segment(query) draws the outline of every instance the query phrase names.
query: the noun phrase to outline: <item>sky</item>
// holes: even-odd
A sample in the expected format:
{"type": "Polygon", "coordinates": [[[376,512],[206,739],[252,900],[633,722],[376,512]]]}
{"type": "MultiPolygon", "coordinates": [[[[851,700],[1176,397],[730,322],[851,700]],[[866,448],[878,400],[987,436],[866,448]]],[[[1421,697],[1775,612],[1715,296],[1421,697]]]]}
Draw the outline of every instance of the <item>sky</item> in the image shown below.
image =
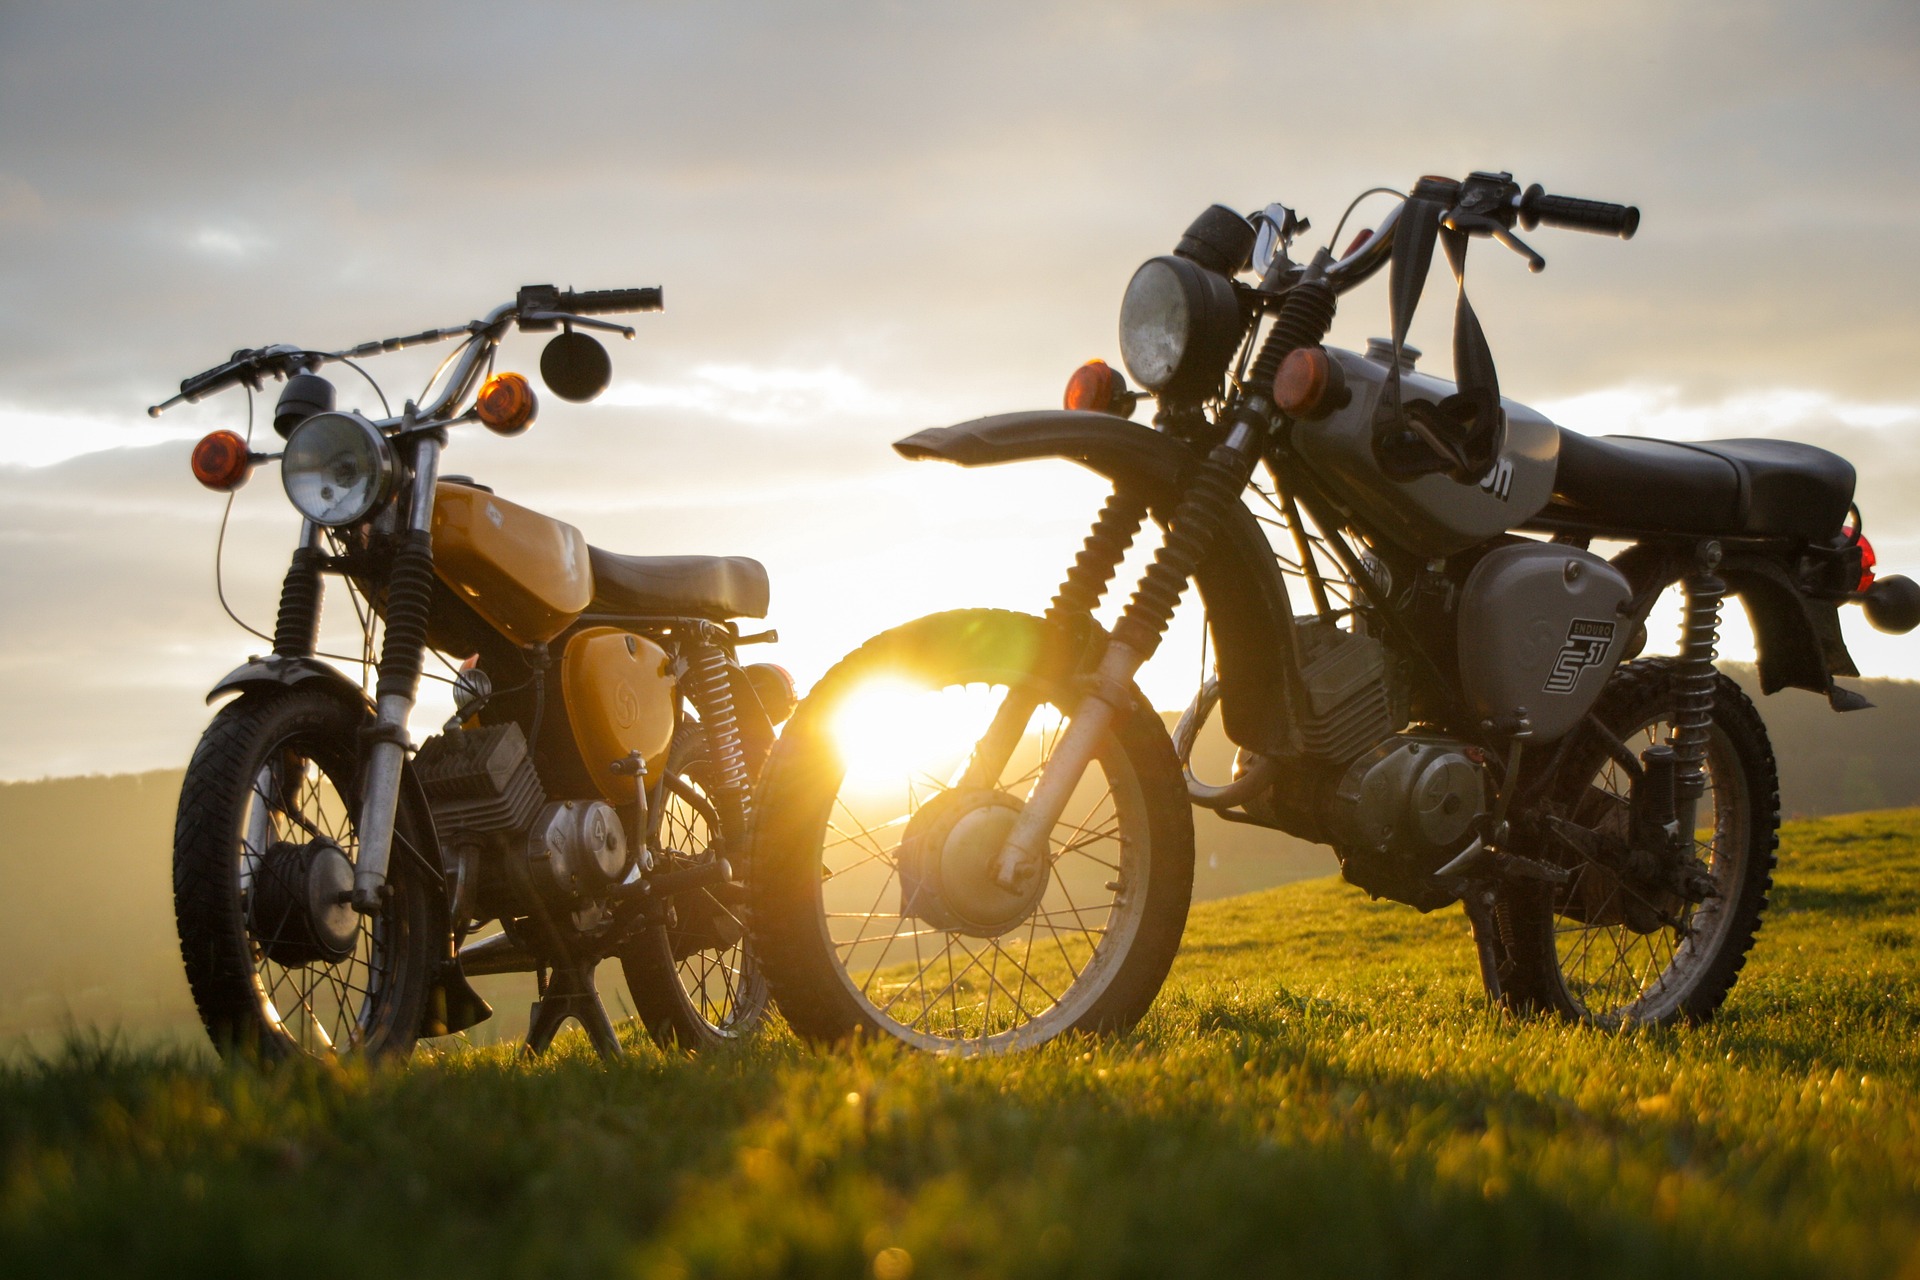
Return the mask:
{"type": "MultiPolygon", "coordinates": [[[[513,440],[457,435],[445,465],[582,528],[594,544],[633,554],[750,554],[768,564],[781,643],[762,652],[809,683],[868,634],[935,609],[981,604],[1041,610],[1105,492],[1066,463],[972,472],[897,459],[888,442],[926,426],[1057,402],[1068,373],[1088,357],[1116,358],[1115,315],[1127,277],[1208,204],[1296,206],[1324,237],[1358,191],[1491,167],[1558,192],[1639,204],[1643,226],[1633,242],[1537,231],[1545,273],[1478,246],[1469,283],[1508,393],[1578,430],[1682,437],[1777,435],[1832,447],[1857,463],[1866,523],[1888,571],[1920,569],[1919,345],[1920,9],[1897,3],[1305,4],[417,3],[32,5],[0,0],[0,779],[180,765],[205,721],[204,689],[261,644],[229,623],[215,595],[214,561],[224,502],[191,482],[186,452],[206,430],[247,424],[239,392],[150,421],[142,410],[235,348],[284,341],[327,348],[471,319],[527,283],[665,287],[667,307],[612,347],[616,382],[593,406],[547,400],[535,428],[513,440]]],[[[238,493],[226,533],[223,583],[237,613],[265,627],[297,523],[270,469],[238,493]]],[[[1198,622],[1188,608],[1143,683],[1162,706],[1183,704],[1199,667],[1198,622]]],[[[1920,678],[1920,640],[1878,636],[1848,609],[1848,639],[1866,673],[1920,678]]],[[[1349,294],[1330,340],[1353,347],[1387,327],[1379,284],[1349,294]]],[[[416,393],[444,350],[382,357],[368,366],[396,400],[416,393]]],[[[1443,354],[1449,306],[1429,302],[1412,341],[1443,354]]],[[[537,338],[510,339],[501,366],[535,369],[537,338]]],[[[349,373],[338,379],[343,407],[377,407],[349,373]]],[[[1737,621],[1727,651],[1752,653],[1737,621]]]]}

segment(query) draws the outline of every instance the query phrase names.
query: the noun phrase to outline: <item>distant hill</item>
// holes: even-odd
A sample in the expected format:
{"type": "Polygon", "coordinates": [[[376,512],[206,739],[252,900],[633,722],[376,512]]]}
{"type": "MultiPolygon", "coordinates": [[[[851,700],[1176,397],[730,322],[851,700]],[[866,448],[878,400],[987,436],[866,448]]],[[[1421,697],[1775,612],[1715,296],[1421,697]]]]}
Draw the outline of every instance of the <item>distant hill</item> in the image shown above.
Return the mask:
{"type": "MultiPolygon", "coordinates": [[[[171,828],[181,772],[169,771],[0,784],[0,1006],[0,1043],[27,1032],[54,1032],[68,1019],[83,1025],[115,1025],[143,1035],[176,1032],[197,1036],[173,932],[170,871],[171,828]]],[[[1884,680],[1851,681],[1877,708],[1838,717],[1817,697],[1793,690],[1759,702],[1780,756],[1784,808],[1789,815],[1808,816],[1920,804],[1920,683],[1884,680]]],[[[1331,850],[1276,833],[1230,823],[1198,810],[1195,900],[1217,899],[1336,871],[1331,850]]],[[[486,981],[486,993],[503,1015],[490,1025],[511,1036],[524,1026],[522,1001],[531,998],[530,980],[515,976],[486,981]]],[[[1230,772],[1231,748],[1217,733],[1203,738],[1199,753],[1202,776],[1223,779],[1230,772]]],[[[1758,695],[1753,670],[1729,665],[1728,672],[1758,695]]],[[[617,1013],[622,988],[611,970],[604,982],[617,1013]]]]}

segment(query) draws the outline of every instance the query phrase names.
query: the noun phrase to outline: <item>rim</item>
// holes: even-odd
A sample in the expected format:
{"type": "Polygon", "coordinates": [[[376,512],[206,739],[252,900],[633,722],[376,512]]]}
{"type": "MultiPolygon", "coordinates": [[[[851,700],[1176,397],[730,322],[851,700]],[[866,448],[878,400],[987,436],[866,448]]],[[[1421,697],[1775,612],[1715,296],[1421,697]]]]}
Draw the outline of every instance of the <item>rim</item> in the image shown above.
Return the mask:
{"type": "MultiPolygon", "coordinates": [[[[738,909],[711,894],[702,893],[702,904],[725,913],[740,932],[740,941],[724,947],[693,950],[675,962],[675,974],[690,1011],[718,1035],[736,1035],[755,1003],[753,994],[756,978],[738,909]]],[[[716,815],[699,785],[682,774],[669,783],[658,829],[656,853],[665,857],[672,868],[701,864],[709,857],[718,823],[716,815]]],[[[686,928],[677,907],[667,925],[669,955],[679,954],[686,928]]]]}
{"type": "MultiPolygon", "coordinates": [[[[935,924],[907,912],[900,857],[901,838],[916,815],[938,796],[954,794],[967,758],[1010,691],[1004,678],[915,688],[907,698],[890,698],[887,715],[912,738],[937,725],[946,740],[936,752],[896,751],[883,726],[836,714],[834,796],[821,841],[818,924],[837,974],[869,1020],[896,1039],[936,1052],[983,1053],[1036,1045],[1072,1027],[1111,985],[1139,929],[1146,901],[1150,855],[1146,805],[1141,785],[1117,738],[1109,734],[1050,837],[1051,859],[1045,889],[1018,921],[993,936],[935,924]],[[866,764],[845,759],[863,752],[844,738],[863,729],[884,739],[870,745],[866,764]],[[877,771],[872,761],[890,759],[894,763],[877,771]]],[[[1066,723],[1050,693],[1032,717],[996,791],[1024,801],[1063,734],[1066,723]]]]}
{"type": "Polygon", "coordinates": [[[390,938],[394,907],[390,904],[376,917],[359,916],[350,952],[339,962],[281,963],[269,953],[295,943],[283,920],[278,927],[264,929],[253,907],[263,890],[273,888],[293,897],[299,890],[282,879],[286,868],[266,856],[277,842],[331,841],[351,863],[357,862],[357,832],[346,792],[323,767],[291,742],[283,741],[268,752],[265,763],[256,771],[243,814],[238,855],[238,896],[252,968],[256,1004],[263,1021],[283,1042],[310,1056],[324,1057],[366,1048],[374,1029],[383,992],[390,986],[394,959],[390,938]]]}
{"type": "MultiPolygon", "coordinates": [[[[1682,903],[1670,922],[1642,934],[1625,923],[1587,923],[1569,911],[1577,904],[1586,917],[1616,915],[1624,907],[1654,906],[1593,860],[1580,860],[1571,883],[1557,893],[1554,926],[1556,959],[1568,994],[1592,1019],[1606,1024],[1657,1020],[1675,1013],[1717,955],[1733,915],[1733,903],[1750,840],[1747,782],[1728,736],[1717,723],[1711,728],[1705,765],[1706,787],[1696,812],[1695,853],[1710,872],[1718,895],[1697,904],[1682,903]]],[[[1619,763],[1609,758],[1593,777],[1572,816],[1581,825],[1601,829],[1626,822],[1631,781],[1619,763]]],[[[1636,756],[1652,745],[1667,743],[1673,726],[1663,714],[1623,739],[1636,756]]]]}

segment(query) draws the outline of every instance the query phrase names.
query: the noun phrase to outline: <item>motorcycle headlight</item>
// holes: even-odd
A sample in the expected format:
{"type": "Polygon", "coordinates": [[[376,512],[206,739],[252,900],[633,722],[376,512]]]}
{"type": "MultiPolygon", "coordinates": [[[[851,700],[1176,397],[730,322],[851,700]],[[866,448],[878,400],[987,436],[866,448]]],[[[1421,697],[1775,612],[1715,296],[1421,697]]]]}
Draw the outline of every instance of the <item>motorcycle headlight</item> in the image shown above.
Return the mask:
{"type": "Polygon", "coordinates": [[[398,468],[391,445],[376,427],[364,418],[349,413],[331,412],[316,414],[299,423],[288,438],[282,461],[282,480],[289,499],[303,516],[324,527],[343,527],[357,523],[376,511],[393,494],[398,468]]]}
{"type": "Polygon", "coordinates": [[[1226,278],[1184,257],[1162,256],[1143,263],[1129,283],[1121,307],[1119,337],[1122,359],[1137,382],[1157,394],[1169,392],[1181,396],[1203,392],[1216,385],[1242,335],[1242,321],[1232,285],[1226,278]]]}

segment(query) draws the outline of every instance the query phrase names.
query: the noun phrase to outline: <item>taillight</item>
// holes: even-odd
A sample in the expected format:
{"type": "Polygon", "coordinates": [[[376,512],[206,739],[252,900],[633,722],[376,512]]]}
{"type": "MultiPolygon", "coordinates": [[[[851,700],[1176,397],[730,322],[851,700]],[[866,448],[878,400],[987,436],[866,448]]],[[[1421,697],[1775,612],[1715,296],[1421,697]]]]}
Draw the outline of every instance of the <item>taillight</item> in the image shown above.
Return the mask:
{"type": "Polygon", "coordinates": [[[1861,576],[1856,587],[1856,593],[1865,593],[1874,585],[1876,574],[1877,556],[1871,544],[1864,534],[1857,534],[1854,540],[1860,551],[1861,576]]]}
{"type": "Polygon", "coordinates": [[[230,430],[218,430],[209,434],[196,444],[191,454],[191,469],[197,481],[211,490],[230,492],[244,484],[252,470],[252,458],[242,437],[230,430]]]}
{"type": "Polygon", "coordinates": [[[534,419],[537,412],[537,400],[527,379],[518,373],[504,372],[493,375],[482,386],[475,400],[475,410],[482,423],[500,435],[513,435],[523,431],[534,419]]]}

